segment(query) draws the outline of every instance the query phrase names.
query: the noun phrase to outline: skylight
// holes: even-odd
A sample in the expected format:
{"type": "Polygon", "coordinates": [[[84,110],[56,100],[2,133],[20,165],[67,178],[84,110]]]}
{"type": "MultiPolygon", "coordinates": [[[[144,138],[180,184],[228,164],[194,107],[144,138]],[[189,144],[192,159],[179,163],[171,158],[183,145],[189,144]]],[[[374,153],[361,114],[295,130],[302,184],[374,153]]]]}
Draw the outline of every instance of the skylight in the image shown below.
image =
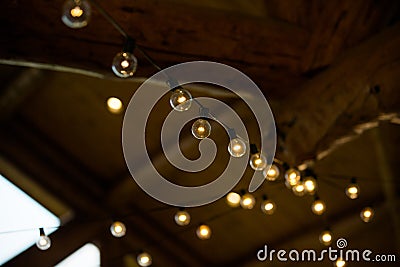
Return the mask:
{"type": "Polygon", "coordinates": [[[98,247],[91,243],[88,243],[76,251],[61,262],[54,267],[74,267],[78,266],[93,267],[99,267],[100,265],[100,252],[98,248],[98,247]]]}
{"type": "Polygon", "coordinates": [[[1,265],[22,252],[31,246],[35,244],[39,236],[39,228],[43,227],[47,235],[55,231],[60,224],[60,220],[53,214],[13,184],[0,174],[0,209],[1,213],[0,226],[0,244],[2,245],[0,251],[0,265],[1,265]]]}

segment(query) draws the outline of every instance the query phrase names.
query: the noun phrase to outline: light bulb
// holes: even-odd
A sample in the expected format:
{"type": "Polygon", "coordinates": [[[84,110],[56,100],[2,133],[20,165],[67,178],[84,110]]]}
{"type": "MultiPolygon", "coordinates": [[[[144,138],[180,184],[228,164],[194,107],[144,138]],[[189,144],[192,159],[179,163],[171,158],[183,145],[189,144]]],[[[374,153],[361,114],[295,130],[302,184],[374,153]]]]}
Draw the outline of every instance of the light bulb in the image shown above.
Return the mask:
{"type": "Polygon", "coordinates": [[[151,265],[152,263],[152,258],[150,254],[146,252],[141,252],[137,257],[137,262],[139,266],[146,267],[151,265]]]}
{"type": "Polygon", "coordinates": [[[227,194],[226,199],[227,204],[231,207],[238,207],[240,205],[241,197],[238,193],[232,192],[231,192],[227,194]]]}
{"type": "Polygon", "coordinates": [[[312,177],[310,176],[305,178],[304,183],[305,191],[310,194],[314,194],[316,192],[317,188],[317,183],[315,179],[312,177]]]}
{"type": "Polygon", "coordinates": [[[262,170],[265,168],[266,168],[267,164],[266,157],[260,153],[259,152],[254,154],[250,157],[250,164],[251,168],[257,171],[262,170]]]}
{"type": "Polygon", "coordinates": [[[334,266],[337,267],[343,267],[347,264],[346,263],[342,258],[337,259],[334,263],[334,266]]]}
{"type": "Polygon", "coordinates": [[[320,215],[325,212],[326,207],[324,202],[318,199],[317,199],[312,203],[312,207],[311,207],[314,214],[319,215],[320,215]]]}
{"type": "Polygon", "coordinates": [[[197,235],[199,239],[204,240],[209,239],[211,236],[211,230],[209,226],[204,224],[203,224],[199,226],[196,231],[196,235],[197,235]]]}
{"type": "Polygon", "coordinates": [[[170,103],[171,107],[175,109],[177,111],[185,111],[189,109],[191,105],[192,99],[190,92],[182,88],[176,88],[172,93],[170,97],[170,103]]]}
{"type": "Polygon", "coordinates": [[[246,145],[244,141],[239,138],[234,138],[230,140],[228,147],[228,151],[232,157],[242,157],[246,152],[246,145]]]}
{"type": "Polygon", "coordinates": [[[112,70],[116,76],[123,78],[127,78],[133,76],[133,75],[136,71],[137,67],[137,60],[135,56],[131,53],[122,51],[124,52],[121,52],[117,53],[113,60],[112,65],[112,70]]]}
{"type": "Polygon", "coordinates": [[[111,97],[107,99],[107,108],[110,112],[114,114],[118,114],[121,113],[123,106],[122,101],[118,98],[115,97],[111,97]]]}
{"type": "Polygon", "coordinates": [[[61,19],[65,25],[71,28],[81,28],[87,26],[88,23],[90,18],[91,12],[91,8],[89,4],[86,0],[67,0],[64,4],[62,10],[62,15],[61,19]]]}
{"type": "Polygon", "coordinates": [[[267,199],[265,200],[261,203],[261,209],[264,213],[269,215],[273,214],[276,208],[276,204],[272,201],[267,199]]]}
{"type": "Polygon", "coordinates": [[[211,131],[211,126],[209,122],[205,119],[199,119],[195,121],[192,126],[192,133],[194,137],[198,139],[202,139],[206,138],[210,135],[211,131]]]}
{"type": "Polygon", "coordinates": [[[322,244],[328,246],[332,243],[332,238],[333,240],[332,234],[329,230],[325,230],[327,231],[324,231],[320,234],[319,239],[321,243],[322,244]]]}
{"type": "Polygon", "coordinates": [[[175,214],[174,218],[177,225],[182,226],[188,225],[190,222],[190,215],[187,211],[181,210],[175,214]]]}
{"type": "Polygon", "coordinates": [[[51,241],[49,237],[43,234],[42,233],[36,243],[36,246],[41,250],[47,250],[51,245],[51,241]]]}
{"type": "Polygon", "coordinates": [[[254,196],[248,193],[246,194],[245,194],[241,197],[240,204],[243,209],[252,209],[254,206],[256,202],[254,196]]]}
{"type": "Polygon", "coordinates": [[[297,196],[304,196],[306,192],[305,189],[304,183],[300,181],[301,182],[299,182],[294,186],[292,188],[293,193],[297,196]]]}
{"type": "Polygon", "coordinates": [[[300,172],[298,170],[291,168],[285,172],[285,181],[287,186],[292,187],[296,185],[300,180],[301,176],[300,177],[300,172]]]}
{"type": "Polygon", "coordinates": [[[278,166],[274,164],[273,163],[269,169],[267,168],[263,170],[263,174],[266,180],[270,181],[274,181],[279,177],[280,171],[278,166]]]}
{"type": "Polygon", "coordinates": [[[360,214],[361,219],[365,222],[370,222],[372,219],[374,215],[374,211],[371,207],[367,207],[363,209],[360,214]]]}
{"type": "Polygon", "coordinates": [[[360,191],[359,187],[356,183],[353,183],[349,184],[345,191],[347,196],[351,199],[357,199],[359,196],[360,191]]]}
{"type": "Polygon", "coordinates": [[[116,237],[123,237],[126,233],[126,228],[124,224],[122,222],[116,221],[111,225],[110,230],[113,236],[116,237]]]}

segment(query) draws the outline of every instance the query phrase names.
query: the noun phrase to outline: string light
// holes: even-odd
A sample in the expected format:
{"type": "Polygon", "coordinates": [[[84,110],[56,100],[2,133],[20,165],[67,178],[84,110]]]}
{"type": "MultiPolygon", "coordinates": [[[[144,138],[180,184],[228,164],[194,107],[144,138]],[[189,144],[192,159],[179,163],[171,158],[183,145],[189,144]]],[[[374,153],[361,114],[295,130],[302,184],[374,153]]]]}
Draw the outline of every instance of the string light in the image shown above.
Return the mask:
{"type": "Polygon", "coordinates": [[[326,206],[324,202],[317,197],[316,197],[314,201],[311,206],[312,212],[317,215],[320,215],[324,213],[326,209],[326,206]]]}
{"type": "Polygon", "coordinates": [[[66,2],[65,0],[62,10],[62,15],[61,19],[63,23],[67,26],[71,28],[81,28],[87,26],[88,23],[91,15],[91,8],[89,4],[86,0],[67,0],[66,2]]]}
{"type": "Polygon", "coordinates": [[[137,61],[136,57],[133,55],[133,51],[135,47],[135,42],[132,38],[128,37],[127,37],[122,51],[116,54],[113,60],[112,65],[112,70],[115,75],[122,78],[127,78],[133,76],[136,71],[138,62],[137,61]]]}
{"type": "Polygon", "coordinates": [[[256,202],[254,196],[249,193],[246,193],[241,197],[240,204],[243,209],[252,209],[254,206],[256,202]]]}
{"type": "Polygon", "coordinates": [[[250,147],[250,151],[252,155],[249,162],[252,169],[256,170],[254,171],[259,171],[264,169],[267,165],[266,157],[259,152],[255,144],[251,144],[250,147]]]}
{"type": "Polygon", "coordinates": [[[353,178],[351,179],[351,183],[347,186],[346,191],[345,190],[347,196],[351,199],[357,199],[359,197],[360,189],[356,182],[356,180],[357,179],[353,178]]]}
{"type": "Polygon", "coordinates": [[[234,208],[240,206],[241,197],[240,194],[239,194],[235,192],[229,192],[226,197],[226,201],[229,206],[234,208]]]}
{"type": "Polygon", "coordinates": [[[114,237],[123,237],[126,233],[126,229],[125,224],[119,221],[116,221],[111,225],[110,230],[111,232],[114,237]]]}
{"type": "Polygon", "coordinates": [[[342,258],[338,258],[334,263],[334,266],[337,267],[343,267],[347,264],[346,263],[342,258]]]}
{"type": "Polygon", "coordinates": [[[139,266],[146,267],[151,265],[152,263],[152,258],[150,254],[146,252],[141,252],[137,257],[137,262],[139,266]]]}
{"type": "Polygon", "coordinates": [[[327,229],[327,230],[324,231],[320,234],[319,239],[321,243],[322,244],[326,246],[328,246],[332,243],[333,237],[331,231],[327,229]]]}
{"type": "Polygon", "coordinates": [[[204,224],[201,224],[196,230],[196,235],[197,235],[199,239],[204,240],[209,239],[211,236],[211,230],[209,226],[204,224]]]}
{"type": "Polygon", "coordinates": [[[51,241],[50,239],[45,233],[43,228],[39,228],[39,232],[40,234],[39,238],[36,243],[36,246],[41,250],[45,250],[49,249],[51,245],[51,241]]]}
{"type": "Polygon", "coordinates": [[[279,176],[280,172],[279,168],[276,164],[272,164],[270,168],[269,169],[267,168],[263,170],[263,174],[266,180],[271,181],[275,181],[279,176]]]}
{"type": "Polygon", "coordinates": [[[118,114],[121,113],[123,106],[122,102],[119,98],[115,97],[111,97],[107,99],[107,108],[110,112],[114,114],[118,114]]]}
{"type": "Polygon", "coordinates": [[[205,119],[198,119],[193,123],[192,128],[192,134],[195,138],[199,139],[203,139],[208,137],[211,133],[211,126],[209,122],[205,119]]]}
{"type": "Polygon", "coordinates": [[[189,91],[184,89],[180,87],[172,91],[172,93],[170,97],[170,104],[173,109],[177,111],[185,111],[189,109],[191,105],[192,101],[192,97],[189,91]]]}
{"type": "Polygon", "coordinates": [[[293,168],[289,168],[285,173],[285,184],[290,188],[296,185],[300,180],[301,176],[299,171],[293,168]]]}
{"type": "Polygon", "coordinates": [[[311,176],[309,176],[304,179],[304,184],[305,190],[307,193],[312,195],[315,194],[315,193],[317,189],[317,183],[315,178],[311,176]]]}
{"type": "Polygon", "coordinates": [[[182,226],[188,225],[190,223],[190,219],[191,219],[190,215],[187,211],[183,210],[180,210],[175,214],[174,219],[177,225],[182,226]]]}
{"type": "Polygon", "coordinates": [[[306,192],[305,189],[304,183],[300,181],[297,184],[292,187],[292,189],[293,193],[297,196],[304,196],[306,192]]]}
{"type": "Polygon", "coordinates": [[[263,198],[263,202],[261,204],[261,209],[264,213],[268,215],[272,215],[275,211],[276,207],[276,204],[271,200],[267,198],[268,197],[264,195],[263,198]]]}
{"type": "Polygon", "coordinates": [[[371,207],[367,207],[363,209],[360,214],[361,219],[365,222],[370,222],[372,219],[374,215],[374,211],[371,207]]]}

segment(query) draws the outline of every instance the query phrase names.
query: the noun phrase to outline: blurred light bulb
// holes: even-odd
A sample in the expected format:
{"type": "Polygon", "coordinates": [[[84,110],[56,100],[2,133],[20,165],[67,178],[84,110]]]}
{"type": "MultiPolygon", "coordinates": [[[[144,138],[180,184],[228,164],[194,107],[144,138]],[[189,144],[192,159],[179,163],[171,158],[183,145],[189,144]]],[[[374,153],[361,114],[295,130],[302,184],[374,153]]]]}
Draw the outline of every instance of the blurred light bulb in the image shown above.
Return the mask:
{"type": "Polygon", "coordinates": [[[140,253],[137,257],[137,262],[139,266],[146,267],[151,265],[152,263],[152,258],[150,254],[145,252],[140,253]]]}
{"type": "Polygon", "coordinates": [[[263,174],[266,180],[270,181],[274,181],[279,177],[280,171],[278,166],[274,164],[273,163],[269,169],[267,169],[267,168],[263,170],[263,174]]]}
{"type": "Polygon", "coordinates": [[[261,209],[264,213],[269,215],[273,214],[276,208],[276,204],[271,200],[267,200],[269,199],[265,200],[264,200],[261,205],[261,209]]]}
{"type": "Polygon", "coordinates": [[[238,207],[240,205],[241,197],[238,193],[232,192],[231,192],[227,194],[226,199],[227,204],[231,207],[238,207]]]}
{"type": "Polygon", "coordinates": [[[304,183],[300,181],[301,182],[299,182],[294,186],[292,188],[293,193],[297,196],[304,196],[306,192],[305,189],[304,183]]]}
{"type": "Polygon", "coordinates": [[[46,250],[51,247],[51,242],[50,238],[43,233],[43,235],[42,233],[36,243],[36,246],[41,250],[46,250]]]}
{"type": "Polygon", "coordinates": [[[191,105],[192,99],[190,92],[182,88],[178,88],[174,90],[173,91],[170,97],[170,103],[171,107],[177,111],[185,111],[189,109],[191,105]]]}
{"type": "Polygon", "coordinates": [[[124,224],[122,222],[116,221],[111,225],[110,230],[113,236],[116,237],[123,237],[126,233],[126,228],[124,224]]]}
{"type": "Polygon", "coordinates": [[[210,135],[211,131],[211,126],[209,122],[205,119],[199,119],[195,121],[192,126],[192,133],[194,137],[198,139],[202,139],[206,138],[210,135]]]}
{"type": "Polygon", "coordinates": [[[292,187],[296,185],[300,180],[301,176],[300,177],[300,172],[298,170],[291,168],[285,172],[285,181],[287,185],[287,186],[292,187]]]}
{"type": "Polygon", "coordinates": [[[371,207],[367,207],[363,209],[360,214],[361,219],[365,222],[370,222],[372,219],[374,215],[374,211],[371,207]]]}
{"type": "Polygon", "coordinates": [[[62,10],[62,15],[61,19],[65,25],[71,28],[81,28],[87,26],[91,13],[91,8],[89,4],[86,0],[67,0],[64,4],[62,10]]]}
{"type": "Polygon", "coordinates": [[[332,243],[332,238],[333,240],[332,233],[330,231],[326,230],[327,231],[324,231],[320,234],[319,239],[321,243],[322,244],[328,246],[332,243]]]}
{"type": "Polygon", "coordinates": [[[115,97],[111,97],[107,99],[107,109],[112,113],[117,114],[121,113],[123,106],[122,102],[119,98],[115,97]]]}
{"type": "Polygon", "coordinates": [[[122,78],[127,78],[133,76],[133,75],[136,71],[137,67],[137,60],[135,56],[132,53],[128,52],[121,52],[117,53],[113,60],[112,65],[112,69],[115,75],[122,78]]]}
{"type": "Polygon", "coordinates": [[[262,170],[267,167],[267,162],[265,156],[260,153],[254,153],[250,158],[250,164],[251,168],[257,171],[262,170]]]}
{"type": "Polygon", "coordinates": [[[176,213],[174,217],[176,224],[178,224],[180,226],[184,226],[189,224],[190,222],[190,215],[187,211],[181,210],[176,213]]]}
{"type": "Polygon", "coordinates": [[[337,259],[334,263],[334,266],[337,267],[343,267],[347,264],[346,263],[342,258],[337,259]]]}
{"type": "Polygon", "coordinates": [[[324,202],[318,199],[316,200],[312,203],[312,209],[313,213],[317,215],[321,215],[325,211],[326,207],[324,202]]]}
{"type": "Polygon", "coordinates": [[[357,199],[359,196],[360,191],[359,186],[355,183],[351,183],[351,185],[350,183],[346,189],[346,195],[351,199],[357,199]]]}
{"type": "Polygon", "coordinates": [[[197,235],[199,239],[204,240],[209,239],[211,236],[211,230],[209,226],[204,224],[203,224],[199,226],[196,231],[196,235],[197,235]]]}
{"type": "Polygon", "coordinates": [[[243,209],[252,209],[254,207],[255,203],[256,202],[254,196],[248,193],[246,194],[245,194],[241,197],[240,204],[243,209]]]}
{"type": "Polygon", "coordinates": [[[316,192],[317,188],[317,183],[315,179],[312,177],[310,176],[305,178],[304,183],[305,191],[310,194],[314,194],[316,192]]]}
{"type": "Polygon", "coordinates": [[[239,138],[234,138],[230,140],[228,147],[228,151],[232,157],[242,157],[246,152],[246,145],[244,141],[239,138]]]}

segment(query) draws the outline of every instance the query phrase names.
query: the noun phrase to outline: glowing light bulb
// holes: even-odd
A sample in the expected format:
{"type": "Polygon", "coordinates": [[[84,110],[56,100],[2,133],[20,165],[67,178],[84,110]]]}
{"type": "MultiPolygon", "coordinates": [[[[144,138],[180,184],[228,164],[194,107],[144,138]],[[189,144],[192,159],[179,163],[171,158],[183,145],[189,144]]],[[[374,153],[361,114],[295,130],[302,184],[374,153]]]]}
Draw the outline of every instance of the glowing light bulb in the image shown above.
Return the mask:
{"type": "Polygon", "coordinates": [[[241,197],[238,193],[232,192],[231,192],[227,194],[226,199],[227,204],[231,207],[238,207],[240,205],[241,197]]]}
{"type": "Polygon", "coordinates": [[[251,168],[257,171],[262,170],[267,167],[267,162],[265,156],[260,153],[254,153],[250,158],[250,164],[251,168]]]}
{"type": "Polygon", "coordinates": [[[174,218],[177,225],[182,226],[188,225],[190,223],[190,219],[191,219],[190,215],[187,211],[181,210],[175,214],[174,218]]]}
{"type": "Polygon", "coordinates": [[[363,209],[360,214],[361,219],[365,222],[370,222],[372,219],[374,215],[374,211],[371,207],[367,207],[363,209]]]}
{"type": "Polygon", "coordinates": [[[263,170],[263,174],[266,180],[270,181],[274,181],[279,177],[280,171],[278,166],[274,164],[273,163],[269,169],[267,168],[263,170]]]}
{"type": "Polygon", "coordinates": [[[150,254],[146,252],[141,252],[137,257],[137,262],[139,266],[146,267],[151,265],[152,263],[152,258],[150,254]]]}
{"type": "Polygon", "coordinates": [[[123,237],[126,233],[126,228],[124,224],[122,222],[116,221],[111,225],[110,230],[113,236],[116,237],[123,237]]]}
{"type": "Polygon", "coordinates": [[[117,53],[113,60],[112,65],[112,70],[115,75],[122,78],[127,78],[133,76],[136,71],[137,67],[137,60],[135,56],[132,53],[128,52],[120,52],[118,53],[117,53]]]}
{"type": "Polygon", "coordinates": [[[266,199],[266,200],[263,201],[261,205],[261,210],[266,214],[270,215],[274,213],[276,208],[276,204],[271,200],[266,199]]]}
{"type": "Polygon", "coordinates": [[[337,259],[334,263],[334,266],[337,267],[343,267],[347,264],[346,263],[342,258],[337,259]]]}
{"type": "Polygon", "coordinates": [[[300,177],[300,172],[298,170],[291,168],[285,172],[285,182],[288,187],[292,187],[296,185],[300,181],[301,175],[300,177]]]}
{"type": "Polygon", "coordinates": [[[203,139],[208,137],[210,135],[211,131],[211,126],[209,122],[207,120],[203,119],[199,119],[195,121],[192,126],[192,134],[195,138],[199,139],[203,139]]]}
{"type": "Polygon", "coordinates": [[[300,181],[301,182],[299,182],[294,186],[292,188],[293,193],[297,196],[304,196],[306,192],[305,189],[304,183],[300,181]]]}
{"type": "Polygon", "coordinates": [[[241,197],[240,204],[243,209],[252,209],[254,206],[256,202],[254,196],[248,193],[246,194],[245,194],[241,197]]]}
{"type": "Polygon", "coordinates": [[[312,177],[310,176],[305,178],[304,183],[305,191],[310,194],[314,194],[316,192],[317,188],[317,183],[315,179],[312,177]]]}
{"type": "Polygon", "coordinates": [[[332,243],[332,238],[333,240],[332,234],[329,230],[325,230],[327,231],[324,231],[320,234],[319,239],[321,243],[322,244],[328,246],[332,243]]]}
{"type": "Polygon", "coordinates": [[[346,191],[345,191],[347,196],[351,199],[356,199],[358,198],[360,193],[360,189],[358,185],[356,184],[354,180],[353,181],[353,182],[347,186],[346,191]]]}
{"type": "Polygon", "coordinates": [[[242,157],[246,152],[246,145],[244,141],[239,138],[234,138],[230,140],[228,147],[228,151],[232,157],[242,157]]]}
{"type": "Polygon", "coordinates": [[[314,214],[319,215],[323,214],[326,208],[326,206],[324,202],[318,199],[317,199],[312,203],[312,207],[311,207],[314,214]]]}
{"type": "Polygon", "coordinates": [[[185,111],[189,109],[191,105],[192,101],[192,97],[189,91],[186,90],[182,88],[176,88],[172,93],[170,97],[170,103],[171,107],[177,111],[185,111]]]}
{"type": "Polygon", "coordinates": [[[46,235],[43,228],[39,228],[39,234],[40,234],[39,238],[36,243],[36,246],[41,250],[46,250],[51,247],[51,242],[50,238],[46,235]]]}
{"type": "Polygon", "coordinates": [[[196,231],[196,235],[197,235],[199,239],[204,240],[209,239],[211,236],[211,230],[209,226],[204,224],[203,224],[199,226],[196,231]]]}
{"type": "Polygon", "coordinates": [[[122,102],[119,98],[115,97],[111,97],[107,99],[107,108],[110,112],[114,114],[118,114],[121,113],[123,106],[122,102]]]}
{"type": "Polygon", "coordinates": [[[91,15],[91,8],[89,4],[86,0],[67,0],[64,4],[62,10],[62,15],[61,19],[65,25],[71,28],[81,28],[87,26],[88,23],[91,15]]]}

